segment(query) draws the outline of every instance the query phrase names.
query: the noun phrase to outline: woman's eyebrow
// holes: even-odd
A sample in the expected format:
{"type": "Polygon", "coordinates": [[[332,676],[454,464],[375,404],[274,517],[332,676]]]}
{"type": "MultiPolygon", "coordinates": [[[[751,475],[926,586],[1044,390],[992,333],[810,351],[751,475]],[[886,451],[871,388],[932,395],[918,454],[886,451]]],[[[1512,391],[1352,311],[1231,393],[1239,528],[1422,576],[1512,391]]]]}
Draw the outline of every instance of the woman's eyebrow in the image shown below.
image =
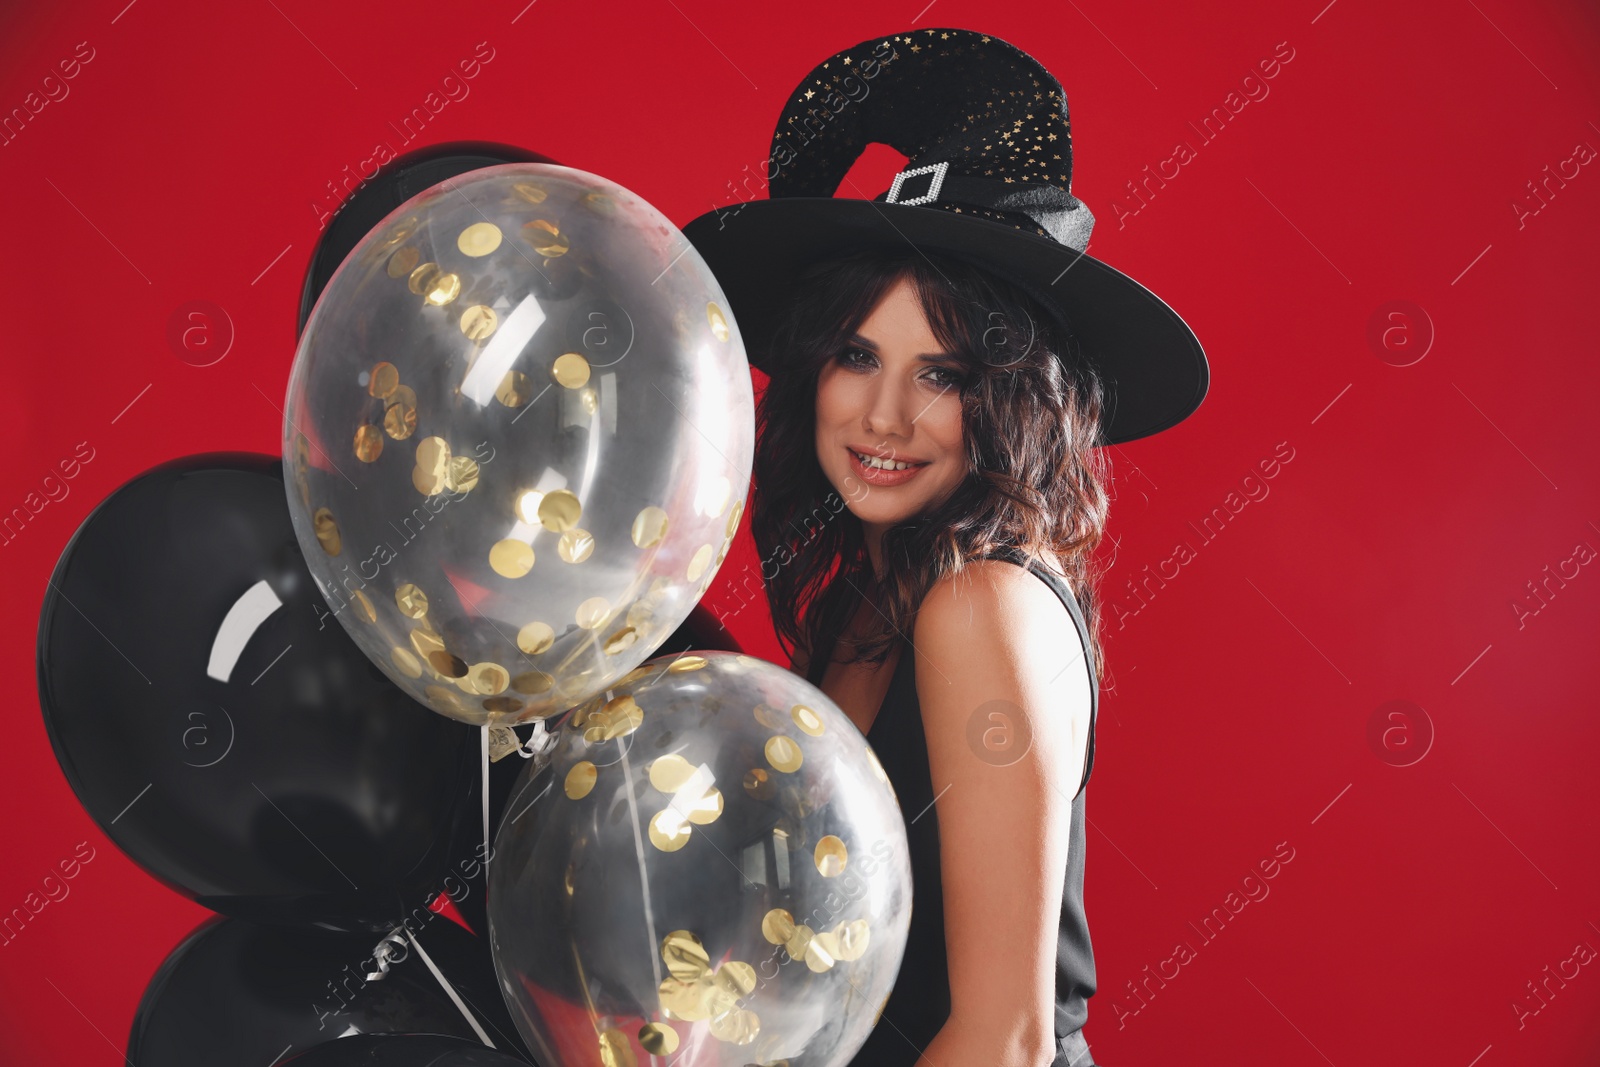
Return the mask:
{"type": "MultiPolygon", "coordinates": [[[[953,353],[943,352],[922,354],[914,358],[926,362],[955,362],[956,358],[953,353]]],[[[878,349],[877,344],[858,334],[854,334],[851,339],[852,343],[857,344],[876,353],[878,349]]]]}

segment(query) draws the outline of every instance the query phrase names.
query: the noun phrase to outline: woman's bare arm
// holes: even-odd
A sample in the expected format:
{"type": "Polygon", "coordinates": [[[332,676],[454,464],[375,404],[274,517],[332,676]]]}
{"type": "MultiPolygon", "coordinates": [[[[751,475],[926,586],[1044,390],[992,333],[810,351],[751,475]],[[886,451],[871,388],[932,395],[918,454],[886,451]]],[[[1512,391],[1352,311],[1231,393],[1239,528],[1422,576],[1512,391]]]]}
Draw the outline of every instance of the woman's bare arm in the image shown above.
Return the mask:
{"type": "Polygon", "coordinates": [[[980,561],[931,589],[919,611],[915,630],[917,690],[924,724],[939,827],[945,928],[952,1008],[949,1019],[924,1054],[935,1065],[983,1062],[1001,1067],[1046,1067],[1055,1057],[1054,982],[1061,897],[1068,856],[1071,805],[1084,765],[1091,706],[1086,672],[1061,668],[1081,645],[1074,622],[1049,587],[1019,567],[999,561],[980,561]]]}

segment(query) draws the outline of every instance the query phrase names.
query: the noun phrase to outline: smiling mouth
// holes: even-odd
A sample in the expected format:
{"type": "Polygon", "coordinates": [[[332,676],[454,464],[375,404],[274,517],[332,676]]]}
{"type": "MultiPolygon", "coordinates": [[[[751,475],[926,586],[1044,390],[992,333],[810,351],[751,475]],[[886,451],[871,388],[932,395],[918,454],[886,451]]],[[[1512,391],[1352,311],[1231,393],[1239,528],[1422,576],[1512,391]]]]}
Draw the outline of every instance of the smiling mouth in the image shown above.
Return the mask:
{"type": "Polygon", "coordinates": [[[898,471],[917,468],[930,465],[926,462],[913,462],[890,460],[884,460],[877,457],[864,454],[847,447],[847,451],[854,455],[862,466],[870,470],[898,471]]]}

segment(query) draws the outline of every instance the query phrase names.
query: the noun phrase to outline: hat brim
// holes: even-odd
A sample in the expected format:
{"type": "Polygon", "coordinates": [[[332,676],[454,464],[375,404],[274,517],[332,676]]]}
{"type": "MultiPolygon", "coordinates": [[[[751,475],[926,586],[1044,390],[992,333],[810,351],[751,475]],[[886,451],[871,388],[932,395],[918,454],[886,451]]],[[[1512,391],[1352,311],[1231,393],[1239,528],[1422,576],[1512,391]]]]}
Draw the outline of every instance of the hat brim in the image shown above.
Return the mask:
{"type": "Polygon", "coordinates": [[[1107,390],[1102,442],[1113,445],[1149,436],[1176,425],[1199,407],[1210,384],[1208,364],[1197,336],[1164,301],[1133,279],[1093,257],[1052,240],[985,219],[934,208],[834,197],[783,197],[748,202],[702,214],[684,227],[683,233],[711,268],[729,301],[752,364],[770,373],[773,331],[801,272],[813,262],[869,247],[907,248],[952,255],[991,270],[1063,314],[1083,353],[1103,379],[1107,390]]]}

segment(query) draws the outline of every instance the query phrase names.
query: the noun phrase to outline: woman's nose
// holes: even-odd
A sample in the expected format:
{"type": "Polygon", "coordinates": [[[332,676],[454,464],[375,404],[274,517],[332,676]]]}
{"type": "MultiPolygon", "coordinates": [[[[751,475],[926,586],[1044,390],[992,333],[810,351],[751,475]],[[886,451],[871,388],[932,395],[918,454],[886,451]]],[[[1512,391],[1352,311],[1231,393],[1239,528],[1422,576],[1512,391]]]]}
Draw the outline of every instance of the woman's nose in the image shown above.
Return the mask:
{"type": "Polygon", "coordinates": [[[882,376],[873,388],[864,420],[866,431],[884,440],[892,438],[907,439],[912,435],[915,412],[910,409],[910,400],[898,384],[882,376]]]}

